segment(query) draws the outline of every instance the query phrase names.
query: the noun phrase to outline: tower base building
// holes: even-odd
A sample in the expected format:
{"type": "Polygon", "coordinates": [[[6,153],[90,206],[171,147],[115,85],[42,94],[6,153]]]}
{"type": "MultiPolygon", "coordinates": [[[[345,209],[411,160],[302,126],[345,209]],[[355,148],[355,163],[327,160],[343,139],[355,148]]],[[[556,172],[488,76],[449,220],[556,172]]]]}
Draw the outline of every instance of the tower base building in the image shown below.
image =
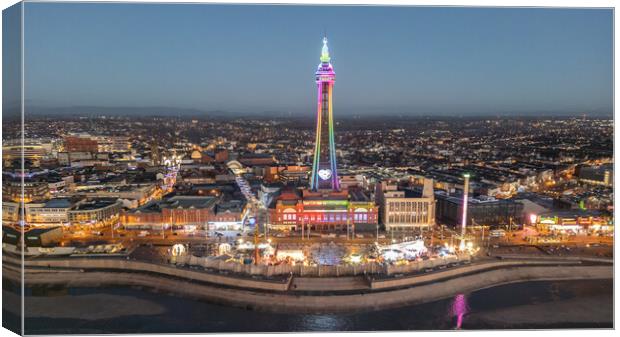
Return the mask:
{"type": "Polygon", "coordinates": [[[271,224],[278,229],[292,231],[301,230],[302,225],[307,230],[323,232],[347,232],[347,223],[350,230],[359,231],[376,231],[378,223],[378,208],[375,204],[361,189],[352,188],[344,191],[317,192],[306,189],[294,189],[283,192],[275,202],[274,208],[271,209],[271,224]]]}

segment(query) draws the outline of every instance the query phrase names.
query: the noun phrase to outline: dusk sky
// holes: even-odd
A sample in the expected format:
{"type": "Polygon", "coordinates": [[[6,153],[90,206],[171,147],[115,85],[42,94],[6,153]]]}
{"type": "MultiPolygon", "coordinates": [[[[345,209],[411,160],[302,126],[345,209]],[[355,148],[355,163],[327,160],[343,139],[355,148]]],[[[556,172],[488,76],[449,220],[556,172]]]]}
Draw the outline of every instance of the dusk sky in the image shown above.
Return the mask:
{"type": "Polygon", "coordinates": [[[298,115],[313,114],[316,96],[314,73],[319,62],[323,33],[327,32],[336,78],[334,93],[334,115],[373,114],[431,115],[549,113],[611,113],[613,101],[612,40],[612,11],[607,9],[491,9],[469,8],[202,5],[198,4],[80,4],[26,3],[25,8],[25,87],[27,104],[44,107],[89,106],[175,107],[200,109],[206,111],[221,110],[244,114],[270,111],[298,115]]]}

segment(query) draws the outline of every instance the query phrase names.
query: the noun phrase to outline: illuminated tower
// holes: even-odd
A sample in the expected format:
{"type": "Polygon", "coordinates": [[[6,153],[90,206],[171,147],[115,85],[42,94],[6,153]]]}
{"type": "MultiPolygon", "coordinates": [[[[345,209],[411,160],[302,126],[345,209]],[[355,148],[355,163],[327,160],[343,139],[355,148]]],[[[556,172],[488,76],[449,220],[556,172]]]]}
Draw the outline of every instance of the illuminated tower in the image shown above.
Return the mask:
{"type": "Polygon", "coordinates": [[[339,190],[340,187],[337,172],[337,168],[335,148],[332,109],[332,93],[335,80],[335,73],[331,64],[327,42],[327,38],[324,36],[321,58],[321,62],[318,67],[316,74],[316,81],[318,89],[317,108],[317,119],[316,134],[313,165],[310,184],[311,190],[339,190]]]}

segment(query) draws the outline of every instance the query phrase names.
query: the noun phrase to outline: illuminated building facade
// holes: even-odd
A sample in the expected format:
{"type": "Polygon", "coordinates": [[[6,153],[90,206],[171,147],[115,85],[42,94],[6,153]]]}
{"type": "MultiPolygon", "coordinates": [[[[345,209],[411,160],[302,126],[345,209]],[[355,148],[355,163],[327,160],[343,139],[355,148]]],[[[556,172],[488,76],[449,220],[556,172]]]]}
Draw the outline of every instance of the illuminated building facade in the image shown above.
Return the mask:
{"type": "Polygon", "coordinates": [[[613,231],[614,227],[613,222],[613,217],[607,213],[598,211],[576,210],[557,210],[542,213],[537,215],[535,214],[530,215],[530,222],[540,230],[549,231],[560,231],[558,232],[569,231],[577,232],[586,231],[603,231],[601,232],[613,231]]]}
{"type": "Polygon", "coordinates": [[[321,193],[308,190],[299,191],[297,190],[284,192],[277,200],[271,215],[271,221],[278,229],[287,230],[299,230],[303,224],[306,229],[322,231],[346,231],[347,224],[357,231],[366,231],[375,230],[378,223],[378,208],[361,189],[351,189],[347,191],[332,192],[326,195],[321,193]]]}
{"type": "Polygon", "coordinates": [[[34,166],[39,166],[40,161],[46,153],[45,149],[41,145],[35,144],[18,144],[16,145],[7,145],[3,146],[2,155],[4,165],[8,167],[13,165],[13,161],[17,161],[21,164],[21,158],[24,158],[25,161],[30,162],[34,166]]]}
{"type": "Polygon", "coordinates": [[[4,180],[2,186],[3,201],[9,201],[18,202],[23,201],[24,203],[44,201],[50,198],[49,186],[47,182],[43,181],[33,181],[24,179],[23,185],[20,180],[16,179],[14,180],[4,180]]]}
{"type": "Polygon", "coordinates": [[[122,202],[115,198],[98,198],[94,199],[85,199],[77,203],[67,211],[69,222],[74,225],[98,227],[108,226],[117,221],[122,208],[122,202]]]}
{"type": "Polygon", "coordinates": [[[191,228],[208,230],[212,235],[214,231],[239,231],[243,226],[243,222],[247,214],[247,202],[240,200],[233,200],[223,201],[214,196],[175,196],[165,200],[153,201],[134,210],[124,211],[121,216],[121,221],[125,227],[152,229],[158,229],[168,225],[185,227],[187,229],[191,228]]]}
{"type": "Polygon", "coordinates": [[[313,191],[326,189],[331,190],[340,190],[337,171],[332,108],[332,95],[335,78],[335,73],[331,64],[326,36],[323,40],[323,47],[319,65],[316,74],[316,81],[318,90],[317,105],[317,122],[313,164],[310,183],[310,187],[313,191]]]}

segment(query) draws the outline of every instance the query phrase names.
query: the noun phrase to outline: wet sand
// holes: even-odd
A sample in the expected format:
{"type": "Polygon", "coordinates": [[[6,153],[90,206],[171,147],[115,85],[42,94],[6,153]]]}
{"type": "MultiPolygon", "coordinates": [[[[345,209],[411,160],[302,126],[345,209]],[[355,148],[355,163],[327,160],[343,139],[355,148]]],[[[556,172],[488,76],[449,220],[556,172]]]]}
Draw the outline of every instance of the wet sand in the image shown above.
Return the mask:
{"type": "Polygon", "coordinates": [[[613,328],[612,280],[580,280],[576,281],[550,281],[516,283],[494,287],[429,303],[376,311],[357,313],[316,314],[271,313],[219,305],[169,293],[136,287],[76,288],[37,287],[29,289],[30,297],[45,302],[26,302],[31,303],[43,303],[49,308],[29,312],[26,319],[27,332],[31,334],[68,333],[165,333],[325,331],[440,330],[453,330],[457,324],[454,312],[455,303],[461,303],[464,310],[461,329],[502,329],[613,328]],[[46,310],[58,311],[51,314],[46,310]]]}
{"type": "Polygon", "coordinates": [[[597,295],[599,296],[582,297],[542,303],[523,305],[468,314],[466,320],[469,324],[498,327],[525,328],[536,326],[542,327],[547,326],[557,326],[563,324],[572,324],[577,325],[586,324],[593,325],[611,326],[613,322],[613,300],[612,296],[597,295]]]}
{"type": "MultiPolygon", "coordinates": [[[[30,296],[25,296],[25,317],[65,318],[89,320],[93,320],[117,318],[134,315],[156,315],[164,313],[167,310],[162,306],[154,302],[129,296],[123,296],[107,294],[88,294],[84,295],[71,295],[59,297],[55,296],[50,297],[30,296]]],[[[3,291],[3,295],[14,301],[19,301],[19,295],[13,293],[8,291],[3,291]]],[[[14,314],[18,314],[18,308],[9,307],[5,309],[14,314]]]]}

